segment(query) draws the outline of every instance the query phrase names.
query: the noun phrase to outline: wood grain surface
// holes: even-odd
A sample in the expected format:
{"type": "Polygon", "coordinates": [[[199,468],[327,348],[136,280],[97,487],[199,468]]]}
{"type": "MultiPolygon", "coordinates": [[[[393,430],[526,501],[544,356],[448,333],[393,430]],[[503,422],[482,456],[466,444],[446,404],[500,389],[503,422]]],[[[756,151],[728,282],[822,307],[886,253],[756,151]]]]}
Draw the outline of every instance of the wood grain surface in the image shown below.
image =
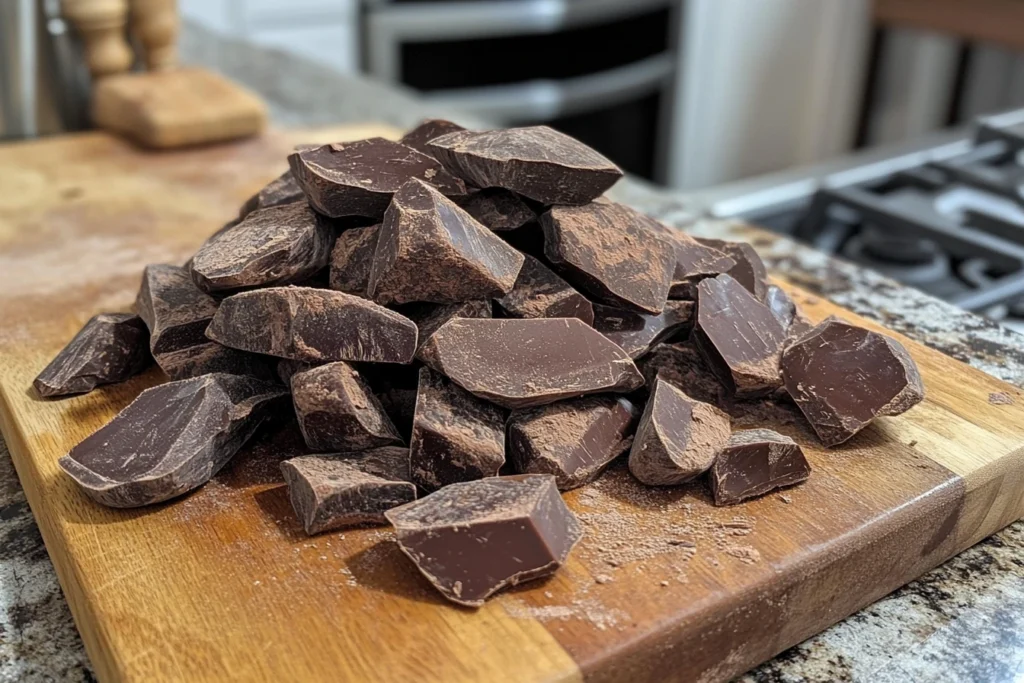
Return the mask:
{"type": "MultiPolygon", "coordinates": [[[[101,311],[125,310],[133,300],[143,264],[185,261],[203,238],[233,216],[246,196],[286,168],[285,155],[295,143],[396,134],[377,125],[308,133],[280,133],[216,148],[148,155],[102,133],[0,147],[0,424],[97,674],[102,681],[210,680],[651,681],[724,680],[778,653],[905,583],[1024,513],[1024,394],[935,351],[903,339],[921,368],[927,400],[902,417],[883,419],[840,448],[823,451],[793,408],[767,408],[739,417],[736,426],[772,426],[801,442],[815,471],[807,484],[731,508],[715,508],[700,485],[655,490],[638,485],[620,465],[593,485],[565,495],[584,525],[585,536],[559,575],[506,592],[476,611],[446,604],[399,552],[387,528],[359,529],[307,538],[288,505],[277,463],[302,449],[294,424],[270,424],[212,483],[176,502],[135,511],[106,510],[88,500],[58,468],[56,459],[162,376],[155,369],[125,384],[62,401],[40,401],[29,387],[32,379],[89,316],[101,311]]],[[[870,327],[875,325],[789,286],[789,290],[815,320],[834,314],[870,327]]]]}

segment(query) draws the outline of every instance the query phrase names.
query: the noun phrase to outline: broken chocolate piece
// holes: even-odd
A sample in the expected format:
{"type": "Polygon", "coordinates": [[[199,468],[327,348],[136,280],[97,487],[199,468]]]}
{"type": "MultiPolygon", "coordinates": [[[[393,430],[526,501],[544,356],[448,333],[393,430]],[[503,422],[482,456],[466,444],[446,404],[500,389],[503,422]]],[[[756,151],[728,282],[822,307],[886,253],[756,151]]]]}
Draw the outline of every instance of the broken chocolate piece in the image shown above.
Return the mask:
{"type": "Polygon", "coordinates": [[[227,346],[251,352],[316,363],[335,360],[398,363],[411,363],[417,344],[417,330],[415,324],[403,316],[362,298],[336,291],[301,287],[276,287],[240,293],[224,299],[207,330],[208,337],[227,346]]]}
{"type": "Polygon", "coordinates": [[[726,273],[716,277],[702,280],[698,286],[698,306],[693,336],[704,358],[726,386],[738,397],[752,397],[769,393],[780,386],[779,360],[787,337],[772,312],[737,281],[726,273]]]}
{"type": "Polygon", "coordinates": [[[239,211],[239,220],[246,218],[252,211],[288,204],[305,200],[305,197],[292,172],[288,170],[265,186],[245,202],[239,211]]]}
{"type": "Polygon", "coordinates": [[[710,468],[718,452],[730,437],[730,417],[711,404],[692,400],[680,390],[660,378],[655,383],[635,436],[628,461],[630,471],[642,483],[654,486],[676,485],[692,480],[710,468]]]}
{"type": "Polygon", "coordinates": [[[330,257],[330,275],[329,284],[330,288],[368,299],[368,286],[373,257],[377,242],[380,224],[368,227],[354,228],[345,231],[337,238],[330,257]]]}
{"type": "Polygon", "coordinates": [[[196,378],[163,384],[144,391],[109,423],[81,442],[59,461],[60,466],[80,485],[89,497],[104,505],[121,508],[144,506],[174,498],[204,484],[226,464],[271,413],[287,404],[287,392],[283,387],[247,377],[224,374],[209,374],[196,378]]]}
{"type": "Polygon", "coordinates": [[[301,456],[284,461],[281,465],[291,503],[307,534],[313,535],[353,525],[386,523],[385,511],[416,499],[416,488],[409,478],[409,449],[391,446],[352,453],[301,456]]]}
{"type": "Polygon", "coordinates": [[[496,476],[505,461],[504,413],[500,409],[470,394],[428,368],[421,368],[410,445],[411,468],[413,481],[426,490],[434,490],[455,483],[496,476]]]}
{"type": "Polygon", "coordinates": [[[800,312],[792,298],[782,289],[776,285],[768,285],[766,292],[765,303],[782,327],[788,338],[792,339],[801,336],[813,327],[809,320],[800,312]]]}
{"type": "Polygon", "coordinates": [[[145,267],[141,287],[136,300],[136,308],[150,330],[150,350],[159,363],[162,354],[196,346],[207,342],[204,332],[218,309],[217,301],[197,288],[187,270],[170,264],[152,264],[145,267]]]}
{"type": "Polygon", "coordinates": [[[596,479],[613,460],[630,448],[631,440],[630,433],[639,413],[632,403],[622,397],[600,396],[581,398],[513,412],[508,421],[508,438],[509,458],[514,464],[518,473],[554,474],[559,489],[564,491],[582,486],[596,479]]]}
{"type": "Polygon", "coordinates": [[[466,130],[464,127],[450,121],[442,119],[427,119],[406,133],[398,142],[429,156],[433,156],[432,152],[427,147],[427,142],[446,134],[466,130]]]}
{"type": "Polygon", "coordinates": [[[276,374],[271,360],[266,357],[230,348],[216,342],[208,340],[204,343],[158,355],[158,365],[171,380],[182,380],[212,373],[221,373],[249,376],[267,381],[273,381],[276,374]]]}
{"type": "Polygon", "coordinates": [[[899,415],[923,400],[924,388],[916,364],[904,347],[894,339],[831,317],[792,343],[782,355],[782,375],[787,390],[812,426],[825,446],[834,446],[846,441],[869,424],[875,417],[899,415]]]}
{"type": "Polygon", "coordinates": [[[461,303],[447,304],[414,303],[401,308],[401,313],[416,323],[419,331],[418,339],[420,346],[438,329],[453,318],[492,318],[491,302],[487,300],[473,300],[461,303]]]}
{"type": "Polygon", "coordinates": [[[327,265],[334,239],[333,231],[326,221],[320,217],[305,203],[294,203],[254,211],[238,224],[206,242],[193,258],[191,271],[193,279],[199,288],[208,293],[295,283],[309,278],[327,265]]]}
{"type": "Polygon", "coordinates": [[[528,318],[577,318],[592,326],[594,322],[594,308],[589,301],[540,261],[532,256],[524,254],[525,260],[511,291],[495,301],[509,317],[528,318]]]}
{"type": "Polygon", "coordinates": [[[488,188],[468,195],[457,202],[463,209],[484,226],[494,231],[511,231],[522,227],[536,219],[536,214],[526,203],[513,192],[499,188],[488,188]]]}
{"type": "Polygon", "coordinates": [[[394,525],[399,546],[437,590],[450,601],[469,606],[480,606],[489,597],[501,589],[552,574],[564,563],[571,549],[582,536],[581,525],[562,500],[552,475],[518,475],[454,484],[412,503],[387,511],[384,516],[394,525]]]}
{"type": "Polygon", "coordinates": [[[481,132],[463,131],[448,134],[430,141],[426,147],[453,174],[480,188],[498,187],[510,190],[544,204],[584,204],[599,196],[622,176],[622,172],[611,161],[577,140],[546,126],[534,126],[481,132]]]}
{"type": "Polygon", "coordinates": [[[474,394],[509,409],[541,405],[567,398],[601,392],[627,392],[642,386],[642,377],[628,354],[584,322],[574,318],[559,319],[453,319],[436,331],[419,351],[419,357],[428,365],[451,378],[454,382],[474,394]]]}
{"type": "Polygon", "coordinates": [[[762,495],[775,489],[805,481],[810,476],[810,467],[799,445],[790,438],[768,429],[753,429],[733,433],[716,458],[709,474],[709,482],[717,506],[729,505],[762,495]]]}
{"type": "Polygon", "coordinates": [[[654,387],[656,378],[663,379],[682,391],[695,400],[721,406],[724,398],[724,387],[708,366],[692,342],[670,344],[664,343],[653,346],[650,353],[638,360],[637,364],[645,379],[645,388],[654,387]]]}
{"type": "Polygon", "coordinates": [[[724,253],[735,261],[735,265],[726,272],[754,295],[757,300],[764,302],[768,284],[766,267],[760,257],[749,243],[743,242],[727,241],[708,238],[695,238],[698,242],[724,253]]]}
{"type": "Polygon", "coordinates": [[[667,299],[675,264],[674,248],[670,239],[650,227],[654,220],[624,205],[608,202],[576,207],[555,206],[540,217],[544,233],[546,258],[573,284],[605,304],[656,314],[661,312],[667,299]]]}
{"type": "Polygon", "coordinates": [[[654,315],[601,305],[594,305],[595,316],[593,326],[600,332],[623,349],[634,359],[641,357],[655,344],[689,328],[692,324],[693,302],[669,300],[661,314],[654,315]]]}
{"type": "Polygon", "coordinates": [[[374,300],[383,304],[421,301],[437,303],[456,303],[473,299],[487,299],[505,294],[513,287],[524,257],[431,186],[419,180],[412,180],[396,192],[382,223],[370,274],[368,292],[374,300]]]}
{"type": "Polygon", "coordinates": [[[294,373],[290,380],[293,401],[300,428],[307,445],[314,451],[341,451],[354,452],[382,446],[402,444],[401,437],[368,385],[353,366],[344,362],[332,362],[294,373]]]}
{"type": "Polygon", "coordinates": [[[676,261],[669,295],[670,299],[681,299],[692,300],[696,299],[696,286],[700,280],[727,272],[736,267],[737,262],[725,253],[702,243],[680,231],[673,231],[670,236],[675,245],[676,261]]]}
{"type": "Polygon", "coordinates": [[[417,178],[430,184],[449,197],[466,195],[465,183],[447,172],[437,160],[405,145],[378,137],[352,142],[331,144],[294,153],[289,156],[289,164],[298,184],[303,190],[311,206],[319,212],[333,218],[358,216],[381,220],[395,192],[410,179],[417,178]]]}

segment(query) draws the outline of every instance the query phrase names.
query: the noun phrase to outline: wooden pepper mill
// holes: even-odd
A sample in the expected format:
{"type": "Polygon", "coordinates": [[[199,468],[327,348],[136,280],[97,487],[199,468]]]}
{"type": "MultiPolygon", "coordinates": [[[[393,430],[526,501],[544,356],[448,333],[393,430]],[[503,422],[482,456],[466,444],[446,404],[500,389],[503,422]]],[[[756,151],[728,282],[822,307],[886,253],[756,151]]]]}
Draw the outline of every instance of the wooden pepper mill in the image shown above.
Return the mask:
{"type": "Polygon", "coordinates": [[[266,107],[256,95],[217,74],[200,68],[179,66],[177,54],[179,23],[176,0],[63,0],[63,13],[80,35],[94,82],[91,109],[93,123],[98,127],[123,135],[144,146],[167,148],[229,140],[259,133],[266,125],[266,107]],[[139,57],[147,72],[129,72],[135,58],[127,38],[129,26],[141,53],[139,57]]]}

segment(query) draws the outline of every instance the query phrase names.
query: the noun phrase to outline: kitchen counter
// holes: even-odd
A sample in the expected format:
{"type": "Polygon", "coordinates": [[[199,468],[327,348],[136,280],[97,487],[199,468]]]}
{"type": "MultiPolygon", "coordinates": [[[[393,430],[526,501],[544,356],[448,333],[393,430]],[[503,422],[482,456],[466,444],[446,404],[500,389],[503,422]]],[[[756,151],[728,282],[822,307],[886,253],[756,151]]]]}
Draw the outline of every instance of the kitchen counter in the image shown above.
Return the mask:
{"type": "MultiPolygon", "coordinates": [[[[744,676],[743,681],[1012,681],[1024,678],[1024,522],[1018,522],[880,601],[744,676]]],[[[615,196],[671,224],[683,226],[697,234],[751,241],[772,268],[803,287],[1006,381],[1024,387],[1024,337],[870,272],[836,260],[780,237],[766,236],[734,221],[695,220],[686,196],[655,189],[628,179],[614,189],[615,196]]],[[[0,439],[0,681],[93,681],[84,650],[5,447],[0,439]]],[[[187,61],[209,65],[250,86],[266,98],[277,125],[298,126],[376,120],[407,127],[428,116],[445,116],[473,126],[474,119],[426,106],[407,91],[341,75],[299,59],[212,36],[194,26],[186,26],[181,50],[187,61]]]]}

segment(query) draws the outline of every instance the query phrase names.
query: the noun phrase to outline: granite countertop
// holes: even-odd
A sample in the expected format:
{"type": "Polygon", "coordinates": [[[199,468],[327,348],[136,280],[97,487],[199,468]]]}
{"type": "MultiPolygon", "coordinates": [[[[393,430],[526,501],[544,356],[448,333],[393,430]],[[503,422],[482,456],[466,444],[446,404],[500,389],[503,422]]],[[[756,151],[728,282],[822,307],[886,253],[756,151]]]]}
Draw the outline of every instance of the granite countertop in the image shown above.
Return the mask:
{"type": "MultiPolygon", "coordinates": [[[[1024,522],[1017,523],[966,551],[912,583],[745,675],[743,681],[845,681],[900,682],[976,681],[995,682],[1024,680],[1024,522]]],[[[615,196],[673,225],[685,225],[695,234],[751,240],[770,266],[811,291],[1015,385],[1024,387],[1024,337],[869,271],[835,260],[784,238],[768,237],[737,222],[694,219],[686,198],[627,179],[615,187],[615,196]]],[[[0,439],[0,681],[94,681],[85,652],[5,447],[0,439]]],[[[299,59],[215,37],[193,26],[186,26],[181,47],[186,61],[209,65],[250,86],[268,101],[273,119],[280,125],[312,125],[377,120],[408,128],[426,116],[444,116],[473,126],[474,119],[427,106],[405,91],[342,75],[299,59]]]]}

